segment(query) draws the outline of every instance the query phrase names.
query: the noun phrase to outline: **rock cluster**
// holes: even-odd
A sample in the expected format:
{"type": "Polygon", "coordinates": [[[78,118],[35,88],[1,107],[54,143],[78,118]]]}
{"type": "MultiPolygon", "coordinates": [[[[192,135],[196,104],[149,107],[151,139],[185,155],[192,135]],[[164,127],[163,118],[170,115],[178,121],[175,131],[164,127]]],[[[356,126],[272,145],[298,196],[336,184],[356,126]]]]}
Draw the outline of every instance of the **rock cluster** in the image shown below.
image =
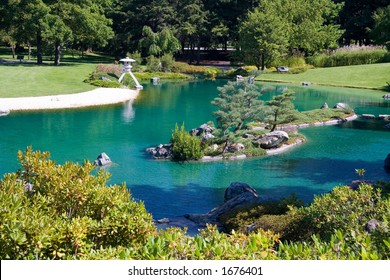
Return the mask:
{"type": "Polygon", "coordinates": [[[171,144],[161,144],[156,147],[152,147],[145,150],[152,155],[154,159],[171,159],[172,157],[172,149],[173,145],[171,144]]]}
{"type": "Polygon", "coordinates": [[[190,134],[194,136],[202,137],[202,140],[209,140],[214,138],[214,135],[212,134],[214,130],[214,128],[206,124],[202,124],[199,128],[195,128],[190,131],[190,134]]]}

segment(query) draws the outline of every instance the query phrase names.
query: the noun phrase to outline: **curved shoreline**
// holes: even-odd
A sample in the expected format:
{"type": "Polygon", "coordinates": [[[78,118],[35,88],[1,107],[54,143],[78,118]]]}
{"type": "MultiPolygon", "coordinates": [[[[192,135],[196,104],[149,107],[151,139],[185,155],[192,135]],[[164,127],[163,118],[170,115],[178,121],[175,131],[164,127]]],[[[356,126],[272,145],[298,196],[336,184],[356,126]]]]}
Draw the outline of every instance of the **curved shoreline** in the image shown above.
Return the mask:
{"type": "Polygon", "coordinates": [[[135,99],[138,95],[139,91],[127,89],[111,88],[98,88],[91,91],[73,94],[53,95],[48,96],[30,97],[6,98],[0,98],[0,112],[36,110],[64,109],[71,108],[75,108],[95,106],[103,105],[116,104],[135,99]]]}

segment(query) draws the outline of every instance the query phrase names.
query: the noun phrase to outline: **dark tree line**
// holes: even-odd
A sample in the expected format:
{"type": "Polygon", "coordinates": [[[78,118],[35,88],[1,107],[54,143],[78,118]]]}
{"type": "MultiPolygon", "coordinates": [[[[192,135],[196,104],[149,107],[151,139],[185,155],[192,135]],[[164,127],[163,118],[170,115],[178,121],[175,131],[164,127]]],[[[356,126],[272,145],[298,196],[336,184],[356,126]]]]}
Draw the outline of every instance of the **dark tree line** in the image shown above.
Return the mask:
{"type": "MultiPolygon", "coordinates": [[[[55,64],[60,64],[61,49],[65,47],[84,51],[88,49],[104,49],[119,58],[129,52],[140,51],[144,57],[153,54],[153,50],[166,49],[163,44],[175,45],[174,39],[179,42],[179,48],[172,51],[180,54],[192,62],[199,60],[200,49],[225,51],[229,46],[241,48],[243,38],[259,32],[246,32],[242,26],[252,26],[256,28],[255,23],[249,25],[248,20],[261,19],[263,25],[260,31],[265,43],[274,40],[276,45],[287,41],[275,38],[286,38],[289,42],[278,48],[290,51],[297,49],[304,52],[314,53],[333,46],[334,36],[339,44],[360,44],[383,43],[389,31],[371,32],[378,26],[384,27],[377,22],[389,17],[386,7],[390,5],[390,0],[317,0],[313,1],[285,0],[277,1],[273,4],[266,0],[91,0],[0,0],[0,42],[8,44],[14,51],[16,46],[35,47],[37,62],[42,64],[42,56],[46,49],[53,51],[55,64]],[[150,45],[145,47],[145,41],[149,41],[150,45]],[[267,40],[266,31],[271,39],[267,40]],[[273,9],[267,10],[271,4],[273,9]],[[308,6],[306,2],[314,4],[308,6]]],[[[260,59],[266,59],[263,52],[260,59]]]]}

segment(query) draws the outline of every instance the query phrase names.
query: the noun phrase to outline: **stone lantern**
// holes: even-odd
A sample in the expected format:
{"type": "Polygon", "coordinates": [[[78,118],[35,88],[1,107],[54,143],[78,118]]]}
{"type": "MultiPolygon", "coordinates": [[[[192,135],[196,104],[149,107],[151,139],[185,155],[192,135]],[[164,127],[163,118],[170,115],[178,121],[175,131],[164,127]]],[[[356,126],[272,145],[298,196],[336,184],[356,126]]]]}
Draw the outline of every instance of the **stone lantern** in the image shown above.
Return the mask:
{"type": "Polygon", "coordinates": [[[136,84],[136,89],[141,90],[143,89],[143,86],[141,85],[140,84],[134,75],[131,70],[132,66],[131,65],[132,62],[135,62],[135,60],[128,57],[124,58],[119,60],[124,63],[123,67],[122,68],[122,74],[119,79],[118,81],[121,82],[126,74],[127,72],[130,75],[136,84]]]}

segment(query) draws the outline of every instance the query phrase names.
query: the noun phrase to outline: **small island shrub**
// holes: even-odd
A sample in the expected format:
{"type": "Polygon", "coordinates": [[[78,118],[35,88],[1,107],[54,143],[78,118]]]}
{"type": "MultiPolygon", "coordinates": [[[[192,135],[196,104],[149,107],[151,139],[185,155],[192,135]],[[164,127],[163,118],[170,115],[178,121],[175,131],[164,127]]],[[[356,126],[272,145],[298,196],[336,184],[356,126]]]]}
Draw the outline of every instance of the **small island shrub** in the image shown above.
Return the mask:
{"type": "Polygon", "coordinates": [[[204,154],[201,143],[202,142],[200,138],[196,136],[192,136],[189,132],[185,130],[184,122],[179,130],[179,127],[177,123],[175,129],[172,134],[171,140],[172,146],[173,144],[172,151],[172,155],[174,160],[184,161],[189,160],[197,160],[203,157],[204,154]]]}

